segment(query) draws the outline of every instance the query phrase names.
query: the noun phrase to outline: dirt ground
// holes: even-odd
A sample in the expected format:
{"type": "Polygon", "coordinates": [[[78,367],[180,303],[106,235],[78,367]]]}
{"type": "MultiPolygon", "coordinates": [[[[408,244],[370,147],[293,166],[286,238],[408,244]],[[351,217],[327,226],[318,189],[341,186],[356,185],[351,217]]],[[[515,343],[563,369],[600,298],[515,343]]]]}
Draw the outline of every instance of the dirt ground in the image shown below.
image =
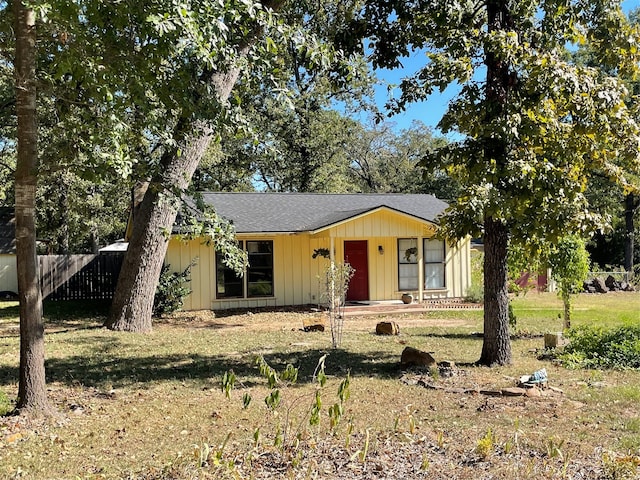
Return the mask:
{"type": "MultiPolygon", "coordinates": [[[[208,310],[198,311],[180,312],[162,319],[155,325],[167,327],[172,325],[179,326],[189,325],[194,328],[210,328],[215,327],[233,329],[241,331],[271,331],[294,330],[302,328],[304,322],[310,319],[317,319],[327,324],[326,314],[306,311],[269,311],[216,315],[216,312],[208,310]]],[[[344,323],[344,331],[374,331],[377,323],[381,321],[389,322],[394,321],[407,328],[424,326],[425,320],[418,315],[389,312],[391,313],[351,316],[346,317],[344,323]]],[[[429,318],[429,327],[454,327],[466,325],[467,321],[459,319],[429,318]]]]}

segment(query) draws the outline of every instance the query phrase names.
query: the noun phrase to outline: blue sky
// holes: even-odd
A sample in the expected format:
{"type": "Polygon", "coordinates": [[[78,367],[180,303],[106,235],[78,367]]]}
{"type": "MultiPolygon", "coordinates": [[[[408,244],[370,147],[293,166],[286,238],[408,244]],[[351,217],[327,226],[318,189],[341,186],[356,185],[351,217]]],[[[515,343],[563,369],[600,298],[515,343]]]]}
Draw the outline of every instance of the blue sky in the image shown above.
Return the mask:
{"type": "MultiPolygon", "coordinates": [[[[409,127],[412,121],[418,120],[435,129],[437,124],[446,110],[447,104],[456,94],[458,89],[450,86],[445,92],[432,94],[426,101],[412,104],[408,106],[405,112],[395,115],[388,120],[399,130],[409,127]]],[[[386,70],[380,70],[376,72],[379,79],[386,83],[398,85],[403,78],[413,73],[424,64],[425,58],[423,52],[414,52],[410,57],[403,59],[404,69],[386,70]]],[[[377,87],[375,99],[377,106],[382,109],[388,97],[386,84],[377,87]]],[[[623,11],[628,12],[640,7],[640,0],[625,0],[621,2],[623,11]]]]}

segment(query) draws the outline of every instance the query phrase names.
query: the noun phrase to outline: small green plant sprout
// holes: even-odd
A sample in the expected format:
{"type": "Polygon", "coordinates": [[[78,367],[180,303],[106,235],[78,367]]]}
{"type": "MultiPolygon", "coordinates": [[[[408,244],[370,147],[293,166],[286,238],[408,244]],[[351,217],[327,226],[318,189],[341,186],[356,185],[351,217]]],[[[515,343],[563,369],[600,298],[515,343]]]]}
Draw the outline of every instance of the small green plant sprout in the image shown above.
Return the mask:
{"type": "Polygon", "coordinates": [[[328,355],[329,354],[325,354],[318,360],[317,364],[315,370],[314,368],[313,381],[318,381],[318,384],[321,388],[325,386],[327,379],[325,373],[325,362],[328,355]]]}
{"type": "Polygon", "coordinates": [[[221,383],[221,388],[227,398],[230,399],[230,393],[233,389],[235,385],[236,381],[236,377],[233,370],[227,370],[223,375],[221,383]]]}
{"type": "Polygon", "coordinates": [[[358,458],[360,462],[364,464],[366,461],[370,445],[370,430],[366,428],[364,443],[362,449],[357,450],[351,457],[351,462],[357,458],[358,458]]]}
{"type": "Polygon", "coordinates": [[[509,454],[519,451],[519,446],[520,436],[524,433],[520,427],[520,420],[521,419],[517,418],[514,423],[515,430],[512,438],[506,441],[504,447],[504,453],[508,455],[509,454]]]}
{"type": "Polygon", "coordinates": [[[278,383],[278,376],[276,371],[270,366],[267,363],[262,356],[256,358],[256,363],[259,368],[260,375],[267,379],[268,385],[270,389],[275,388],[278,383]]]}
{"type": "Polygon", "coordinates": [[[315,391],[315,400],[311,408],[311,411],[309,421],[310,426],[318,426],[320,423],[320,415],[322,407],[321,393],[319,389],[315,391]]]}
{"type": "Polygon", "coordinates": [[[420,470],[423,471],[427,471],[430,467],[430,462],[426,454],[424,454],[422,458],[422,461],[420,466],[420,470]]]}
{"type": "Polygon", "coordinates": [[[199,468],[204,468],[209,466],[220,467],[224,467],[230,470],[234,470],[234,461],[230,459],[227,463],[223,461],[224,455],[224,451],[231,437],[232,433],[229,431],[219,448],[213,449],[212,446],[205,442],[201,445],[193,445],[193,456],[199,468]]]}
{"type": "Polygon", "coordinates": [[[490,428],[489,428],[484,436],[477,441],[475,452],[484,460],[486,460],[494,450],[495,440],[495,436],[490,428]]]}
{"type": "Polygon", "coordinates": [[[414,434],[416,426],[416,424],[414,416],[410,414],[409,417],[409,433],[414,434]]]}
{"type": "Polygon", "coordinates": [[[564,457],[562,450],[564,443],[564,439],[560,439],[554,436],[547,438],[546,447],[546,453],[549,458],[556,458],[563,459],[564,457]]]}
{"type": "Polygon", "coordinates": [[[329,408],[330,428],[334,433],[344,413],[344,405],[350,396],[350,373],[348,372],[346,377],[340,384],[338,390],[338,402],[329,408]]]}
{"type": "Polygon", "coordinates": [[[349,449],[351,438],[354,429],[354,425],[352,417],[348,422],[345,437],[345,449],[349,449]]]}
{"type": "Polygon", "coordinates": [[[254,431],[253,435],[254,445],[254,449],[257,449],[260,443],[261,436],[261,432],[260,427],[257,427],[254,431]]]}

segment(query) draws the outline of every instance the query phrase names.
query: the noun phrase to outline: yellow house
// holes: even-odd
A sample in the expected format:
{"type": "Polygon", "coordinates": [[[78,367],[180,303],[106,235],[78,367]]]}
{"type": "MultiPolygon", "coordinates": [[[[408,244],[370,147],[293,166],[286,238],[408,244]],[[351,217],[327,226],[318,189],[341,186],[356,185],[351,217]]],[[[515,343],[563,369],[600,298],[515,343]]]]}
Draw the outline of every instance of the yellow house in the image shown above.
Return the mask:
{"type": "Polygon", "coordinates": [[[416,300],[463,297],[470,283],[470,243],[467,238],[456,242],[445,242],[433,237],[438,227],[437,218],[448,205],[431,195],[415,194],[318,194],[296,193],[203,193],[203,199],[206,204],[213,206],[218,214],[234,223],[239,243],[248,254],[249,266],[241,278],[225,266],[213,248],[198,240],[185,241],[173,236],[165,260],[175,271],[185,269],[194,258],[198,264],[192,268],[191,283],[192,292],[183,306],[188,310],[289,306],[318,303],[321,290],[319,279],[330,261],[350,263],[355,270],[347,295],[347,301],[376,301],[399,300],[404,293],[412,293],[416,300]]]}

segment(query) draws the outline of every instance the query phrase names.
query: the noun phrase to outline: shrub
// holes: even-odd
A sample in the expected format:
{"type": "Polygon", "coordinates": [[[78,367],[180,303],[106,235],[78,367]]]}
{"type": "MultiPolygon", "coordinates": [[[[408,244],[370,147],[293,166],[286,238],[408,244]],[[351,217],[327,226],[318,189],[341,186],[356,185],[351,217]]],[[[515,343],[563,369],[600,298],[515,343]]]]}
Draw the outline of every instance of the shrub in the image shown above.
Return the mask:
{"type": "Polygon", "coordinates": [[[476,284],[472,284],[467,288],[465,297],[465,301],[472,303],[482,303],[484,300],[484,286],[476,284]]]}
{"type": "Polygon", "coordinates": [[[471,284],[467,289],[465,293],[465,301],[473,303],[482,303],[484,300],[484,287],[483,270],[484,254],[480,252],[472,252],[471,259],[471,284]]]}
{"type": "Polygon", "coordinates": [[[196,264],[195,260],[181,272],[170,272],[170,265],[165,264],[162,269],[157,289],[154,297],[153,314],[156,317],[166,313],[171,313],[180,309],[184,304],[184,300],[192,291],[188,284],[191,280],[190,276],[191,268],[196,264]]]}
{"type": "Polygon", "coordinates": [[[615,329],[604,329],[599,327],[584,326],[570,330],[567,334],[570,340],[560,357],[566,366],[578,368],[640,369],[640,326],[626,326],[615,329]]]}

